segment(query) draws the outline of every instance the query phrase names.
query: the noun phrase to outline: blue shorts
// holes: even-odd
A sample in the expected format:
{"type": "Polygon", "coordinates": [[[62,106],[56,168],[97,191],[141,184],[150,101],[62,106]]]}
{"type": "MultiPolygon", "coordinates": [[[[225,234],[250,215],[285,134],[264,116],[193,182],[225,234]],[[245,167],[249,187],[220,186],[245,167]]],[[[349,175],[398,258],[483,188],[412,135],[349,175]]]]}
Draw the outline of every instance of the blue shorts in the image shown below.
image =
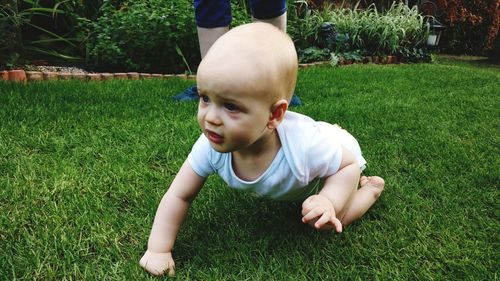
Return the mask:
{"type": "MultiPolygon", "coordinates": [[[[197,26],[205,28],[212,28],[229,26],[232,21],[230,0],[194,0],[195,18],[197,26]]],[[[283,15],[286,11],[286,0],[250,0],[250,7],[252,15],[254,18],[263,20],[277,17],[283,15]]]]}

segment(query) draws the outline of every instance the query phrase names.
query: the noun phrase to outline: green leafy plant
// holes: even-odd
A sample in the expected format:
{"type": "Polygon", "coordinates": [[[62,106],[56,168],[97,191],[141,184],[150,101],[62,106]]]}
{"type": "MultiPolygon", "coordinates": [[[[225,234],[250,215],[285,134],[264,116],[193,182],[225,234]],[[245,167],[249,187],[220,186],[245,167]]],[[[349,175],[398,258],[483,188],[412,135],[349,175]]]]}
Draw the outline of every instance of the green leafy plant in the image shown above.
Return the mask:
{"type": "Polygon", "coordinates": [[[189,60],[199,52],[191,39],[196,37],[196,31],[189,1],[167,1],[155,0],[149,1],[145,0],[120,2],[105,0],[100,10],[100,14],[96,21],[82,21],[82,25],[88,34],[87,51],[87,63],[97,68],[128,70],[143,70],[158,71],[168,68],[178,69],[177,65],[183,65],[185,60],[189,60]],[[178,53],[190,56],[182,58],[178,53]]]}
{"type": "Polygon", "coordinates": [[[362,53],[360,50],[357,50],[353,51],[341,53],[338,55],[345,60],[348,60],[358,62],[362,61],[363,57],[362,53]]]}
{"type": "MultiPolygon", "coordinates": [[[[168,73],[194,72],[200,60],[200,56],[194,17],[193,4],[191,0],[148,0],[118,1],[104,0],[97,20],[82,20],[81,25],[89,36],[86,47],[87,63],[97,69],[146,71],[168,73]]],[[[250,20],[245,3],[241,1],[232,1],[233,26],[250,20]]]]}
{"type": "Polygon", "coordinates": [[[0,30],[3,32],[0,32],[0,69],[7,68],[11,68],[18,61],[19,57],[18,49],[19,51],[22,47],[22,42],[19,23],[18,25],[16,21],[16,16],[18,12],[18,8],[17,1],[3,1],[2,6],[0,6],[0,30]]]}
{"type": "Polygon", "coordinates": [[[362,50],[372,54],[381,55],[386,54],[394,54],[401,48],[406,48],[421,47],[427,38],[427,30],[424,24],[424,16],[420,15],[416,7],[410,8],[402,3],[394,3],[384,12],[379,12],[374,3],[363,9],[358,9],[359,2],[352,8],[336,8],[332,5],[328,5],[319,10],[307,10],[306,13],[302,13],[302,18],[298,17],[297,12],[295,12],[295,17],[299,27],[290,29],[289,31],[299,49],[318,45],[317,39],[318,39],[319,28],[323,22],[332,22],[340,35],[347,34],[346,38],[339,37],[336,52],[348,52],[358,50],[362,50]]]}
{"type": "Polygon", "coordinates": [[[305,49],[312,46],[317,46],[318,34],[321,24],[326,21],[321,14],[309,8],[307,1],[302,0],[300,1],[296,1],[291,5],[288,6],[288,19],[287,32],[289,33],[293,40],[297,49],[305,49]]]}
{"type": "Polygon", "coordinates": [[[330,53],[330,65],[335,67],[336,65],[337,67],[340,60],[340,57],[334,53],[330,53]]]}
{"type": "MultiPolygon", "coordinates": [[[[11,64],[18,64],[27,59],[42,58],[61,60],[65,61],[70,60],[80,60],[81,45],[83,38],[82,34],[78,32],[77,27],[78,18],[85,15],[85,5],[78,1],[74,0],[51,0],[47,1],[33,0],[23,0],[21,1],[9,1],[12,3],[0,6],[0,23],[6,32],[2,40],[7,41],[6,45],[2,44],[7,51],[7,56],[14,58],[18,58],[11,64]]],[[[86,2],[93,3],[97,0],[86,2]]]]}
{"type": "Polygon", "coordinates": [[[320,49],[316,47],[311,47],[298,51],[299,61],[302,63],[306,63],[329,60],[328,59],[330,58],[330,53],[328,49],[320,49]]]}
{"type": "Polygon", "coordinates": [[[424,26],[424,17],[420,15],[416,7],[410,8],[402,3],[395,3],[384,13],[379,13],[373,3],[364,10],[358,10],[357,6],[352,9],[336,9],[330,10],[330,15],[329,20],[335,24],[340,32],[345,32],[349,34],[353,49],[365,49],[374,54],[389,54],[394,53],[401,47],[417,46],[423,43],[426,37],[427,31],[424,26]]]}
{"type": "Polygon", "coordinates": [[[422,48],[400,48],[396,53],[402,62],[430,62],[433,60],[432,59],[431,55],[422,48]]]}

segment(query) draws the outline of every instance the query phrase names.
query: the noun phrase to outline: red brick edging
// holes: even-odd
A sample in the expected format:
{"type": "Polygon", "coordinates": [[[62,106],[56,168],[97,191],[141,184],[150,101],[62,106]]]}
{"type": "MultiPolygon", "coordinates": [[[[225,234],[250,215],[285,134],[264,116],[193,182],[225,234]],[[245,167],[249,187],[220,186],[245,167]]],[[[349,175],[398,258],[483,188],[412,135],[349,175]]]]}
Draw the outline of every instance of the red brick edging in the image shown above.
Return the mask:
{"type": "MultiPolygon", "coordinates": [[[[6,80],[20,82],[38,81],[47,80],[61,80],[76,79],[84,81],[94,81],[114,79],[127,79],[131,80],[146,79],[159,79],[175,77],[186,79],[195,79],[197,75],[177,74],[157,74],[132,72],[122,73],[79,73],[57,72],[25,71],[23,70],[4,70],[0,72],[0,80],[6,80]]],[[[372,56],[368,57],[364,57],[361,63],[393,64],[399,62],[396,56],[372,56]]],[[[305,68],[313,66],[330,64],[330,61],[323,61],[304,64],[299,64],[299,68],[305,68]]],[[[355,62],[351,60],[340,60],[337,65],[348,65],[360,62],[355,62]]]]}
{"type": "Polygon", "coordinates": [[[75,79],[85,81],[93,80],[94,81],[114,79],[125,79],[134,80],[152,78],[160,79],[174,77],[178,77],[184,79],[195,79],[196,75],[178,74],[156,74],[132,72],[124,73],[80,73],[58,72],[25,71],[23,70],[4,70],[0,72],[0,80],[5,80],[20,82],[24,82],[48,80],[62,80],[75,79]]]}

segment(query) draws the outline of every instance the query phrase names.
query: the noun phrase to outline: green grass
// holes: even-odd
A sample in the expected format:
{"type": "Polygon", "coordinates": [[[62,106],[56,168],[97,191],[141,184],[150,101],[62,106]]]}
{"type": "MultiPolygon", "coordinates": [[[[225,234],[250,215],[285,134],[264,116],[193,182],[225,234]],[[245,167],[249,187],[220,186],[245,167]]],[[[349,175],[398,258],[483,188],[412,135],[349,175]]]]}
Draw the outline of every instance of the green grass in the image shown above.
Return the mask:
{"type": "MultiPolygon", "coordinates": [[[[499,263],[500,71],[496,68],[487,68],[446,61],[436,64],[386,66],[362,65],[340,68],[317,67],[300,70],[297,92],[306,105],[292,109],[343,126],[359,140],[369,164],[368,173],[386,178],[386,191],[367,215],[347,228],[343,234],[319,233],[300,223],[300,209],[298,205],[262,200],[228,189],[218,177],[210,177],[194,203],[179,236],[174,251],[178,280],[496,280],[499,263]]],[[[154,280],[138,266],[138,261],[144,252],[153,218],[160,199],[200,133],[195,119],[196,103],[174,103],[170,97],[190,85],[191,81],[173,79],[167,80],[86,82],[66,81],[20,84],[0,83],[0,279],[69,280],[154,280]]]]}

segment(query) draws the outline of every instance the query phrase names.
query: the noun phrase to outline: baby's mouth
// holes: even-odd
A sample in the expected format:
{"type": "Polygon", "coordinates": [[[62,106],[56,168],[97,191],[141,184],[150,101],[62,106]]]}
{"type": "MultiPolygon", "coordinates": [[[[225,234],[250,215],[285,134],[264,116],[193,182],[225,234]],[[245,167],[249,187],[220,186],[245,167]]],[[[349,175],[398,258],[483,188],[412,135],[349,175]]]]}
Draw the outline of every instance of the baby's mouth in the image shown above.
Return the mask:
{"type": "Polygon", "coordinates": [[[206,130],[206,134],[208,139],[212,142],[218,144],[222,143],[223,141],[223,137],[220,135],[216,133],[209,130],[206,130]]]}

